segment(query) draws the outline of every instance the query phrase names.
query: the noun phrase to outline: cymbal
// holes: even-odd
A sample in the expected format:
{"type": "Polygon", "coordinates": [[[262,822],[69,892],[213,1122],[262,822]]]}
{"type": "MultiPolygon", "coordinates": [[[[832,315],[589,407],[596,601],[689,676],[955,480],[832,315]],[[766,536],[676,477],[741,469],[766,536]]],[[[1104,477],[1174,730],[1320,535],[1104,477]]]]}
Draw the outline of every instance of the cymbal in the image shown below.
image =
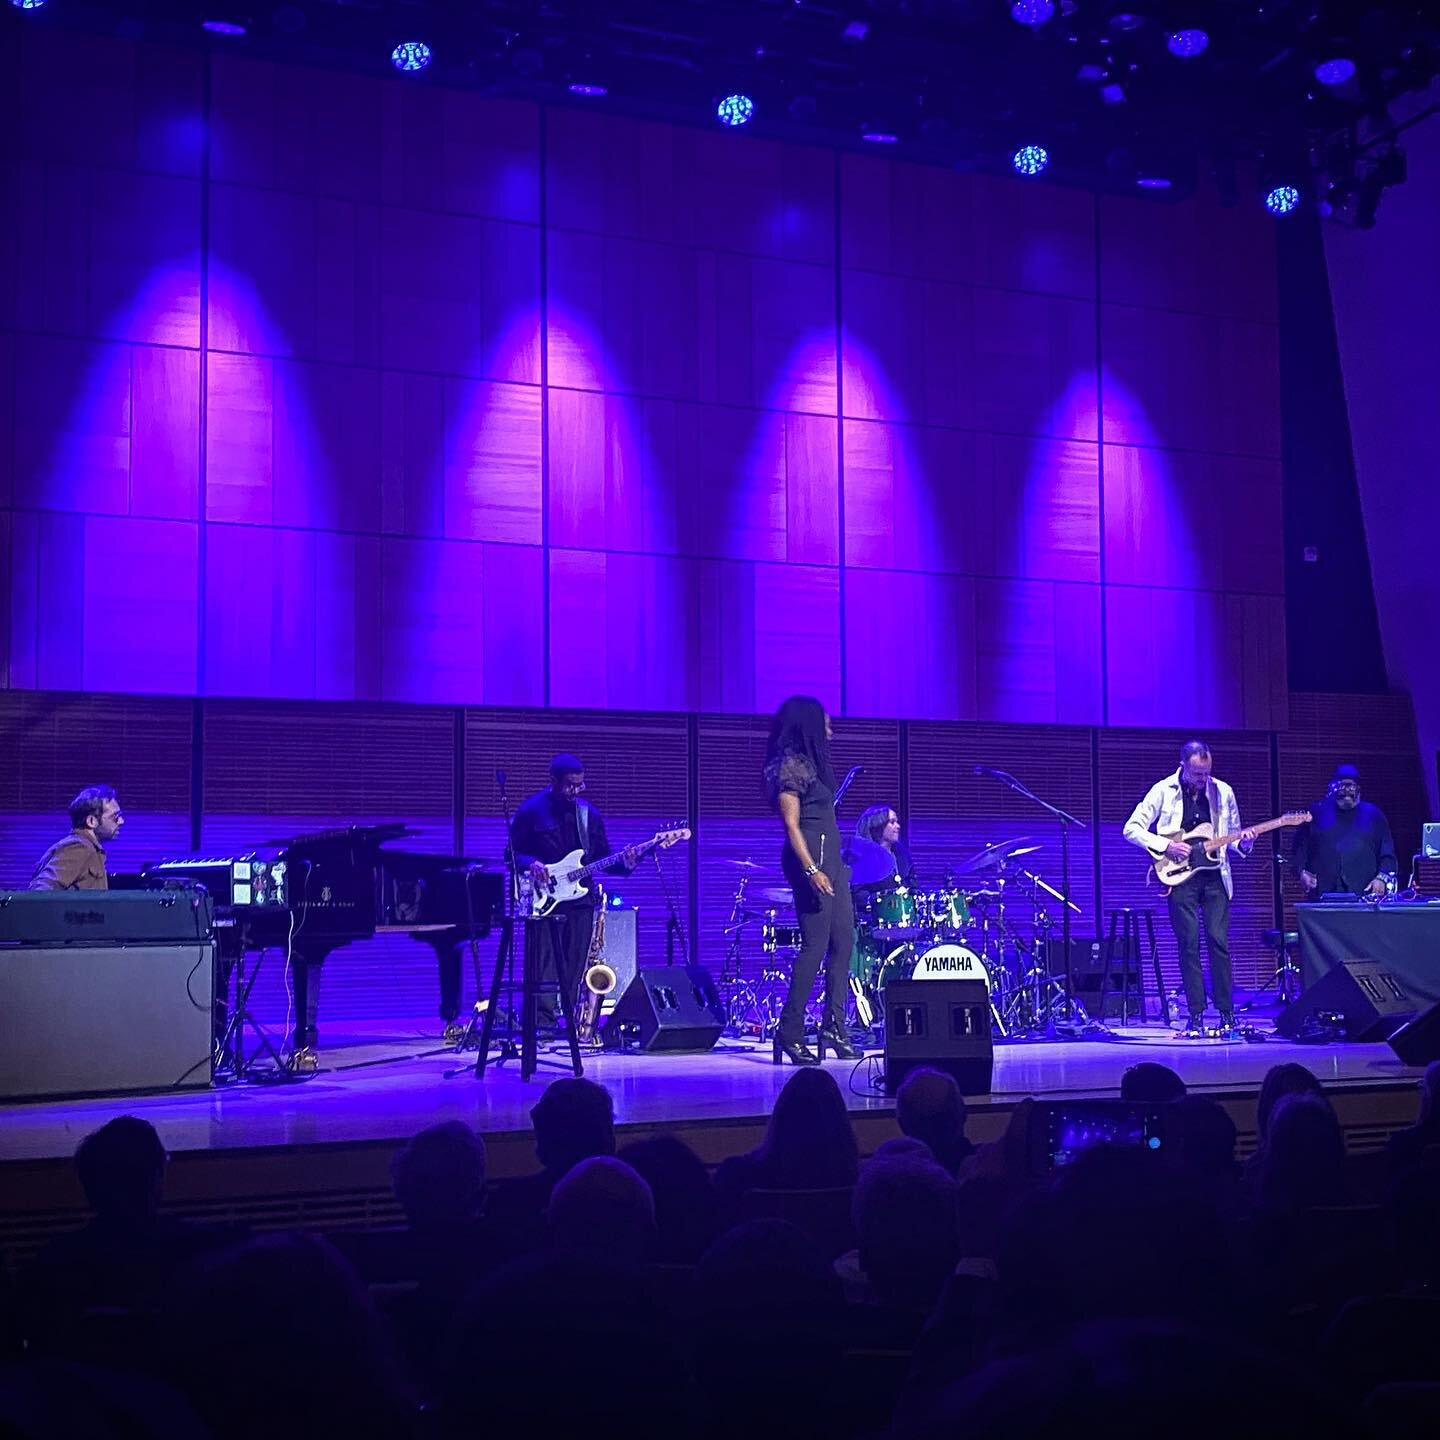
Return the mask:
{"type": "Polygon", "coordinates": [[[1042,848],[1041,844],[1028,837],[1021,837],[1013,840],[989,844],[968,859],[953,868],[956,875],[975,873],[1000,867],[1009,858],[1031,853],[1042,848]]]}
{"type": "Polygon", "coordinates": [[[850,884],[860,886],[894,880],[898,872],[894,854],[883,845],[867,838],[857,836],[850,840],[846,857],[851,867],[850,884]]]}
{"type": "Polygon", "coordinates": [[[752,902],[762,902],[778,907],[793,908],[794,895],[789,885],[751,887],[747,892],[747,898],[752,902]]]}
{"type": "Polygon", "coordinates": [[[720,857],[720,863],[730,868],[750,872],[761,872],[768,868],[747,858],[743,859],[735,859],[720,857]]]}

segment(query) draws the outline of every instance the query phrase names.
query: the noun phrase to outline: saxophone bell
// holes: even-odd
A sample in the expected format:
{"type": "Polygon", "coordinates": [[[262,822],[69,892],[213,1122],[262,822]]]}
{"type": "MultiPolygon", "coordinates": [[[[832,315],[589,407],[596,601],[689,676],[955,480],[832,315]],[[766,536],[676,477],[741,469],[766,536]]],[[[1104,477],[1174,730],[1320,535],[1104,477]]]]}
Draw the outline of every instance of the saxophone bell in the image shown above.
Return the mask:
{"type": "Polygon", "coordinates": [[[577,1018],[576,1037],[579,1043],[589,1044],[595,1040],[603,999],[615,988],[617,981],[616,972],[603,959],[605,944],[605,918],[607,899],[603,888],[596,885],[596,907],[591,939],[575,1008],[577,1018]]]}

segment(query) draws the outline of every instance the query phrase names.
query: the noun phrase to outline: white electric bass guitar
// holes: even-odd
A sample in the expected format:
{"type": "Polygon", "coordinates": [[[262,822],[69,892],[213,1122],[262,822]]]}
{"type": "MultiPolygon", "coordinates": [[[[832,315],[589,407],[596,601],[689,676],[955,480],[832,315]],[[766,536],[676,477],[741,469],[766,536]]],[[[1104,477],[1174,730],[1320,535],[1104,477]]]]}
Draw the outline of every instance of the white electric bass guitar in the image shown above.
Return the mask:
{"type": "MultiPolygon", "coordinates": [[[[583,850],[577,848],[559,861],[544,866],[550,879],[545,883],[537,883],[527,870],[518,875],[517,915],[523,919],[543,919],[559,904],[578,899],[589,893],[588,882],[593,875],[616,863],[620,851],[586,865],[582,863],[583,850]]],[[[691,840],[692,832],[688,827],[658,831],[648,840],[635,847],[637,858],[653,850],[667,848],[679,842],[691,840]]]]}
{"type": "MultiPolygon", "coordinates": [[[[1202,871],[1220,869],[1224,848],[1239,839],[1239,834],[1215,836],[1212,824],[1206,823],[1184,833],[1177,832],[1162,838],[1187,844],[1190,852],[1186,860],[1177,860],[1162,852],[1154,861],[1155,875],[1167,889],[1176,887],[1202,871]]],[[[1250,833],[1256,837],[1278,828],[1298,826],[1311,820],[1310,811],[1293,812],[1248,828],[1250,833]]]]}

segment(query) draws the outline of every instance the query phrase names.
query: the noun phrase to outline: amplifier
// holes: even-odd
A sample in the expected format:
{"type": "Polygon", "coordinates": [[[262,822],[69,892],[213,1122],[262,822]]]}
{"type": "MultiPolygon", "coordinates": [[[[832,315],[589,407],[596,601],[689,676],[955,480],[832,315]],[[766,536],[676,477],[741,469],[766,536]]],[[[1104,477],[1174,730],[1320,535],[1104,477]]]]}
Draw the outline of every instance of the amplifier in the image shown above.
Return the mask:
{"type": "Polygon", "coordinates": [[[209,938],[197,939],[192,930],[187,944],[124,943],[31,945],[0,950],[0,1013],[5,1016],[6,1040],[0,1047],[0,1098],[11,1099],[201,1087],[211,1084],[212,1016],[215,945],[209,938]]]}
{"type": "Polygon", "coordinates": [[[71,890],[0,892],[0,947],[54,945],[109,945],[192,942],[211,936],[214,905],[210,896],[202,891],[146,891],[71,890]]]}

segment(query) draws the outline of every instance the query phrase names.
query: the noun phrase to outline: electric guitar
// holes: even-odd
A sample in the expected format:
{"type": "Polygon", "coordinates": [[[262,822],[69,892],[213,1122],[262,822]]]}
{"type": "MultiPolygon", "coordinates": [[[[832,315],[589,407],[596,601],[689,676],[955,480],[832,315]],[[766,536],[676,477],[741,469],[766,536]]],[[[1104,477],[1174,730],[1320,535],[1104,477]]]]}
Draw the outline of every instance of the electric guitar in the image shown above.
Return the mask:
{"type": "MultiPolygon", "coordinates": [[[[1176,832],[1161,838],[1188,844],[1190,854],[1185,861],[1174,860],[1164,851],[1154,859],[1154,871],[1161,884],[1168,889],[1176,887],[1202,871],[1220,869],[1224,848],[1239,839],[1239,834],[1215,836],[1211,823],[1205,823],[1185,833],[1176,832]]],[[[1297,811],[1247,828],[1256,837],[1278,828],[1298,826],[1311,820],[1310,811],[1297,811]]]]}
{"type": "MultiPolygon", "coordinates": [[[[576,849],[560,860],[545,866],[549,879],[544,883],[537,883],[527,869],[517,876],[517,915],[522,919],[542,919],[559,904],[578,899],[590,893],[587,882],[592,875],[613,865],[619,857],[619,851],[587,865],[582,863],[583,849],[576,849]]],[[[693,835],[688,827],[660,831],[648,840],[635,847],[637,859],[653,850],[667,848],[683,840],[688,841],[693,835]]]]}

